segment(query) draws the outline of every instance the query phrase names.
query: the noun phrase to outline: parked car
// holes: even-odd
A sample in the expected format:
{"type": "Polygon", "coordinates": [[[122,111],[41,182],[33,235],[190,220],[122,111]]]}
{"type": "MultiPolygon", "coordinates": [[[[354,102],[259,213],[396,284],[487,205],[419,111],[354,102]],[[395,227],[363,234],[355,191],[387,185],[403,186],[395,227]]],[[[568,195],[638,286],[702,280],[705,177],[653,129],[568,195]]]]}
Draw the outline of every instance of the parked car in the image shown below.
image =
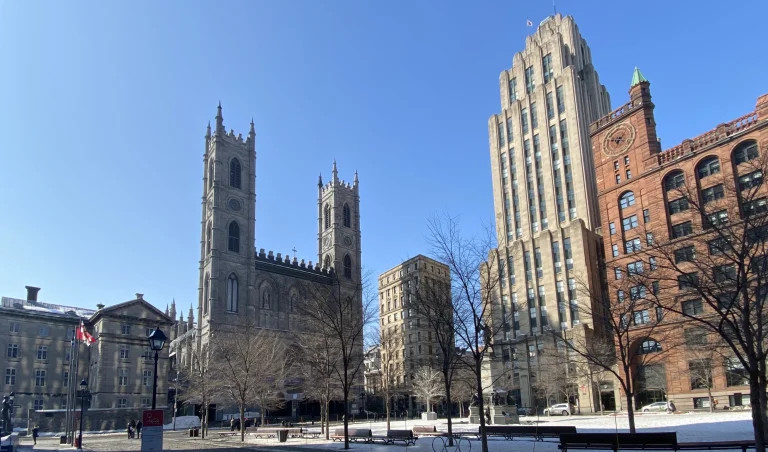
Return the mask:
{"type": "Polygon", "coordinates": [[[644,406],[640,408],[640,411],[644,413],[653,412],[665,412],[670,413],[675,411],[676,409],[673,403],[669,402],[656,402],[644,406]]]}
{"type": "Polygon", "coordinates": [[[567,416],[573,414],[573,406],[569,403],[560,403],[551,406],[543,410],[543,414],[551,416],[552,415],[560,415],[567,416]]]}
{"type": "Polygon", "coordinates": [[[517,407],[517,414],[521,416],[527,416],[534,415],[534,411],[532,408],[526,407],[517,407]]]}

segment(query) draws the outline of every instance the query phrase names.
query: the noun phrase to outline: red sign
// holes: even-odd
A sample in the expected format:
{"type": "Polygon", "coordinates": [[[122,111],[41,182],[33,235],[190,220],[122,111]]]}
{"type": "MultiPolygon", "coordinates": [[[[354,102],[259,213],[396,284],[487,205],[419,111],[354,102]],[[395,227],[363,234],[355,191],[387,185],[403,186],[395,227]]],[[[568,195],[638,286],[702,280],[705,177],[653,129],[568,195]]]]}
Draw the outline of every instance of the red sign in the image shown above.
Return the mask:
{"type": "Polygon", "coordinates": [[[161,427],[164,425],[163,420],[163,410],[144,410],[143,412],[142,427],[161,427]]]}

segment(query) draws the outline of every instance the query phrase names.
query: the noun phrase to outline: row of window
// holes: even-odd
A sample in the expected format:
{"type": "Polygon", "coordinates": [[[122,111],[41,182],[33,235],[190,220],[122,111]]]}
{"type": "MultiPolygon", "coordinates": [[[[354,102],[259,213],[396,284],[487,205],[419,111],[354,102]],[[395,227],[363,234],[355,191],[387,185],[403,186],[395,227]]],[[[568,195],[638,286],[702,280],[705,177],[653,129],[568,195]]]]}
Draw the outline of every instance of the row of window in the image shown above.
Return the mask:
{"type": "MultiPolygon", "coordinates": [[[[554,79],[554,70],[551,53],[542,57],[543,81],[545,85],[554,79]]],[[[524,71],[524,80],[527,94],[529,95],[535,91],[535,72],[533,66],[528,66],[524,71]]],[[[517,85],[517,79],[514,77],[509,80],[509,86],[508,84],[510,102],[514,102],[518,98],[517,85]]],[[[558,108],[560,108],[560,99],[562,99],[562,86],[557,87],[558,97],[558,108]]],[[[564,112],[564,104],[562,109],[564,112]]]]}
{"type": "MultiPolygon", "coordinates": [[[[350,208],[346,202],[342,207],[343,217],[343,226],[346,227],[351,228],[351,212],[350,208]]],[[[330,229],[332,221],[332,217],[331,208],[329,204],[325,204],[324,211],[324,229],[326,230],[330,229]]]]}

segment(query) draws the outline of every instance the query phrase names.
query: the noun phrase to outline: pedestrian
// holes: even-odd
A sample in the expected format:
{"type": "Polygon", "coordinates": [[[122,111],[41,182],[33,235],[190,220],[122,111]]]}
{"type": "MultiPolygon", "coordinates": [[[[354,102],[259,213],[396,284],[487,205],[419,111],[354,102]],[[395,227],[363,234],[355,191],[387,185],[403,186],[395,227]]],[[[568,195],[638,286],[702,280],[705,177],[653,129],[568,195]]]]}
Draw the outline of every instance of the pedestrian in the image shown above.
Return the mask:
{"type": "Polygon", "coordinates": [[[139,420],[136,425],[136,431],[138,440],[139,439],[141,438],[141,432],[143,425],[141,420],[139,420]]]}
{"type": "Polygon", "coordinates": [[[32,430],[32,435],[35,446],[36,445],[36,441],[39,435],[39,426],[37,425],[36,424],[32,430]]]}
{"type": "Polygon", "coordinates": [[[230,431],[234,432],[235,426],[235,420],[233,416],[230,420],[230,431]]]}
{"type": "Polygon", "coordinates": [[[129,438],[133,439],[135,434],[136,424],[135,420],[132,419],[129,424],[129,438]]]}
{"type": "Polygon", "coordinates": [[[712,403],[713,405],[713,409],[716,409],[717,407],[718,402],[717,399],[714,399],[712,403]]]}
{"type": "Polygon", "coordinates": [[[485,410],[486,423],[490,424],[490,411],[488,407],[486,407],[485,410]]]}

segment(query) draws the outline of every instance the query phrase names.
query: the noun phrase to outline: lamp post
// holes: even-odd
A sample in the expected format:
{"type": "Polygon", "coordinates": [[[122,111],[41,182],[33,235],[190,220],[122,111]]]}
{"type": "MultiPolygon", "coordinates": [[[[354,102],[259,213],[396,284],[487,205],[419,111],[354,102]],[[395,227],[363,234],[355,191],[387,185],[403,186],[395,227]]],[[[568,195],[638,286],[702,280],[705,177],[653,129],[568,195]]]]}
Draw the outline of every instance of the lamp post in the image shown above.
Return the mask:
{"type": "Polygon", "coordinates": [[[80,421],[79,426],[78,445],[78,449],[82,451],[82,439],[83,423],[84,407],[87,388],[87,382],[84,378],[80,383],[81,395],[81,402],[80,421]]]}
{"type": "Polygon", "coordinates": [[[148,337],[151,350],[155,351],[154,358],[154,377],[152,401],[152,410],[156,409],[156,403],[158,363],[158,353],[163,348],[167,338],[164,333],[160,330],[158,326],[148,337]]]}

